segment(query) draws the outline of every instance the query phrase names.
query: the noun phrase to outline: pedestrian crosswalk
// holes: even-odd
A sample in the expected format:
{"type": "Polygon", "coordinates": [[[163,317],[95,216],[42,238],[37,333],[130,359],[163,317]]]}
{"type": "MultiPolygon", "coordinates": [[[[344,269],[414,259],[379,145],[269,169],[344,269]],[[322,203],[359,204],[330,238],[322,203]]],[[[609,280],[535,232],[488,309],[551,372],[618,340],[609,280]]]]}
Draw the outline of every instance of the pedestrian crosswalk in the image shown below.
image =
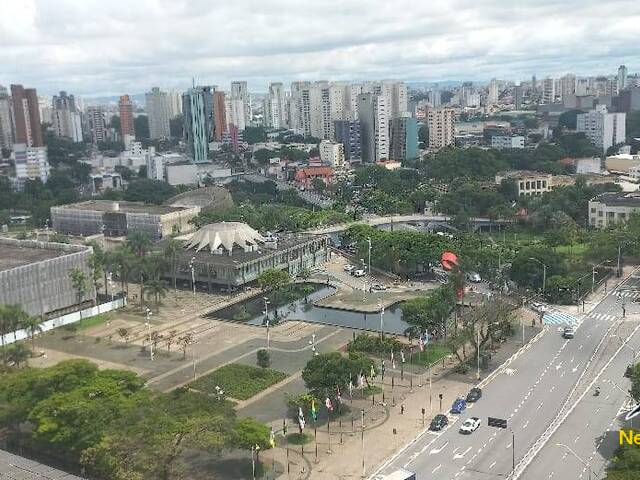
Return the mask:
{"type": "Polygon", "coordinates": [[[635,290],[621,290],[616,293],[617,298],[627,298],[632,299],[634,300],[640,296],[640,292],[639,292],[635,290]]]}
{"type": "Polygon", "coordinates": [[[604,321],[613,321],[617,319],[616,315],[609,314],[595,313],[590,313],[587,318],[595,320],[604,321]]]}
{"type": "Polygon", "coordinates": [[[575,327],[579,322],[579,318],[565,312],[559,311],[549,311],[544,314],[543,319],[543,323],[549,325],[557,325],[570,326],[575,327]]]}

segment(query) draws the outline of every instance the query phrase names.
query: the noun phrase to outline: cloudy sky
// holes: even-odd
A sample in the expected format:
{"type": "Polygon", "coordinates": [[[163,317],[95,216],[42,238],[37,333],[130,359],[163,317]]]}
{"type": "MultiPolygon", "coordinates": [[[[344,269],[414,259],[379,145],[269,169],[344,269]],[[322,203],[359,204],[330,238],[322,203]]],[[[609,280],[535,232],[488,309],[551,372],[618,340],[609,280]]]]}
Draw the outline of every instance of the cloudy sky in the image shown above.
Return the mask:
{"type": "Polygon", "coordinates": [[[194,76],[200,84],[216,84],[226,89],[231,79],[248,80],[250,89],[261,93],[269,82],[304,79],[353,80],[394,78],[411,81],[514,79],[560,75],[570,71],[579,75],[615,73],[619,64],[625,63],[631,72],[640,71],[640,51],[638,33],[640,26],[640,0],[230,0],[0,0],[0,84],[22,83],[50,94],[62,89],[81,95],[140,93],[155,85],[167,88],[185,88],[194,76]]]}

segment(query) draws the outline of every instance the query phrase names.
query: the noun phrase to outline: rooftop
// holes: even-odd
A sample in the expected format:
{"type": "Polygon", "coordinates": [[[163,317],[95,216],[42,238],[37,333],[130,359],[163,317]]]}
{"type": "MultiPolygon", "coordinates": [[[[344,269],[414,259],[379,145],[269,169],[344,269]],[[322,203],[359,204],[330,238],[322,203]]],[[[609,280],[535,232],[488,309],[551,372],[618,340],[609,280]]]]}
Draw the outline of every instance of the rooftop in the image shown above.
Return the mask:
{"type": "Polygon", "coordinates": [[[518,178],[535,177],[546,176],[544,177],[553,176],[550,174],[541,172],[525,170],[507,170],[509,171],[504,171],[496,173],[496,177],[509,178],[518,178]]]}
{"type": "Polygon", "coordinates": [[[136,202],[100,200],[90,200],[73,204],[58,206],[53,208],[61,208],[71,210],[80,210],[104,212],[113,212],[118,211],[124,213],[142,213],[159,215],[182,211],[186,207],[178,207],[159,205],[153,205],[136,202]]]}
{"type": "Polygon", "coordinates": [[[18,480],[82,480],[81,478],[34,461],[0,450],[0,478],[10,480],[14,479],[18,480]]]}
{"type": "Polygon", "coordinates": [[[626,193],[628,192],[615,193],[611,192],[603,193],[593,198],[592,201],[598,202],[610,206],[623,206],[640,208],[640,191],[626,193]]]}
{"type": "Polygon", "coordinates": [[[64,256],[87,248],[82,246],[29,241],[23,241],[0,237],[0,272],[64,256]]]}

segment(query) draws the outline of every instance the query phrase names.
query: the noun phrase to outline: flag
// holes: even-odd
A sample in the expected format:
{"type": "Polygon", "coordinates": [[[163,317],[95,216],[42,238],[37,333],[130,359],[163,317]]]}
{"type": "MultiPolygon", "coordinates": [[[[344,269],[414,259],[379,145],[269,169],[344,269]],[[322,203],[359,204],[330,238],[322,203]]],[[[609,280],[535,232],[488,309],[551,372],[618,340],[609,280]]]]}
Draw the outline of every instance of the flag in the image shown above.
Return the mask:
{"type": "Polygon", "coordinates": [[[405,361],[405,355],[403,350],[400,351],[401,359],[401,361],[404,365],[405,361]]]}
{"type": "Polygon", "coordinates": [[[373,363],[371,364],[370,373],[370,378],[374,378],[376,375],[376,371],[375,371],[373,363]]]}
{"type": "Polygon", "coordinates": [[[271,428],[269,442],[269,444],[271,448],[275,448],[276,447],[275,434],[273,430],[273,428],[271,428]]]}
{"type": "Polygon", "coordinates": [[[419,349],[421,352],[424,351],[424,343],[422,337],[419,337],[418,341],[418,345],[419,349]]]}
{"type": "Polygon", "coordinates": [[[391,365],[394,370],[396,367],[394,353],[392,349],[391,354],[391,365]]]}
{"type": "Polygon", "coordinates": [[[349,385],[348,385],[350,397],[354,396],[353,395],[353,391],[354,385],[352,380],[350,378],[349,385]]]}
{"type": "Polygon", "coordinates": [[[287,427],[287,423],[286,418],[283,418],[283,435],[286,436],[288,428],[287,427]]]}
{"type": "Polygon", "coordinates": [[[339,387],[340,386],[336,386],[336,400],[338,404],[342,403],[341,393],[339,387]]]}
{"type": "Polygon", "coordinates": [[[384,377],[384,374],[386,370],[385,360],[383,359],[381,362],[381,372],[384,377]]]}
{"type": "Polygon", "coordinates": [[[394,362],[394,353],[392,349],[390,355],[390,360],[393,365],[394,362]]]}
{"type": "MultiPolygon", "coordinates": [[[[357,387],[361,389],[365,388],[364,387],[364,376],[362,372],[360,372],[360,373],[357,380],[358,384],[357,387]]],[[[373,364],[372,367],[373,369],[373,364]]]]}
{"type": "Polygon", "coordinates": [[[333,411],[333,405],[328,396],[325,401],[325,406],[326,404],[327,409],[329,412],[333,411]]]}
{"type": "Polygon", "coordinates": [[[255,451],[258,452],[259,452],[261,448],[260,447],[257,443],[255,446],[255,451]]]}
{"type": "Polygon", "coordinates": [[[298,422],[301,430],[303,430],[305,426],[305,421],[302,409],[303,408],[299,407],[298,418],[298,422]]]}
{"type": "Polygon", "coordinates": [[[313,419],[314,422],[318,421],[317,420],[317,411],[315,402],[315,398],[312,398],[311,405],[311,415],[313,419]]]}

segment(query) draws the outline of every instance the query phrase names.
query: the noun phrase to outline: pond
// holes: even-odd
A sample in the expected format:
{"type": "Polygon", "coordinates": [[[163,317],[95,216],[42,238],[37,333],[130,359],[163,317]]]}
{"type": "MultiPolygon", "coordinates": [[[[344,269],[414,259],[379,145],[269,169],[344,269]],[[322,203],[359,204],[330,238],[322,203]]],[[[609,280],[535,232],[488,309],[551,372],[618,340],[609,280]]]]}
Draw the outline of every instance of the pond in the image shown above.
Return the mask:
{"type": "MultiPolygon", "coordinates": [[[[269,300],[268,311],[270,325],[287,320],[299,320],[373,331],[380,331],[381,317],[380,313],[363,313],[316,306],[311,303],[335,292],[335,287],[312,283],[294,284],[294,289],[284,294],[275,294],[271,292],[265,295],[269,300]]],[[[207,317],[243,322],[252,325],[264,325],[265,321],[263,295],[258,295],[208,314],[207,317]]],[[[387,333],[402,334],[409,325],[402,320],[402,301],[385,309],[383,317],[382,330],[387,333]]]]}

